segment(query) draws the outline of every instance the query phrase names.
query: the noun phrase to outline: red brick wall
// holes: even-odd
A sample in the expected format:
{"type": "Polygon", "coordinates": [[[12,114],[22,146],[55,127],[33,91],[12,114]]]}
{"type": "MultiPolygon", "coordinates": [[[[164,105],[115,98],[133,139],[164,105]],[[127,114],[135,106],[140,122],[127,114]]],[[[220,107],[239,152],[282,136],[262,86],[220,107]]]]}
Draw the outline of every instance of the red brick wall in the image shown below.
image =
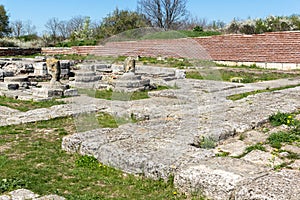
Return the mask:
{"type": "Polygon", "coordinates": [[[254,35],[227,35],[186,39],[162,40],[126,41],[128,42],[112,42],[97,46],[85,47],[60,48],[56,50],[53,48],[49,49],[47,48],[42,50],[43,53],[50,54],[54,53],[58,54],[63,53],[69,54],[73,53],[82,54],[91,54],[103,56],[116,56],[121,55],[130,56],[134,56],[138,55],[143,56],[156,56],[179,57],[196,58],[209,60],[228,61],[253,62],[259,62],[294,63],[300,63],[300,31],[296,31],[294,32],[279,32],[254,35]]]}
{"type": "Polygon", "coordinates": [[[196,38],[195,40],[206,49],[207,49],[213,59],[213,60],[236,61],[256,62],[260,62],[293,63],[300,63],[300,32],[299,31],[295,32],[281,32],[269,33],[253,35],[228,35],[206,38],[196,38]]]}

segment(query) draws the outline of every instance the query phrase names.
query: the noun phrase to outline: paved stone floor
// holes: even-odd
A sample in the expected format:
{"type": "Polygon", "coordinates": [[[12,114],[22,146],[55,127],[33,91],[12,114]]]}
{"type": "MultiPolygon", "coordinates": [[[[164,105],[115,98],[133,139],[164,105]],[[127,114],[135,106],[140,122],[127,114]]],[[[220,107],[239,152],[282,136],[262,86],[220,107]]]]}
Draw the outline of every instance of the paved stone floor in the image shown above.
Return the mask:
{"type": "Polygon", "coordinates": [[[115,129],[98,129],[78,133],[64,138],[62,148],[71,152],[78,152],[95,156],[100,162],[120,169],[130,173],[142,174],[148,177],[166,179],[174,175],[174,184],[184,192],[202,192],[207,196],[213,199],[297,199],[300,192],[299,182],[300,178],[299,165],[291,169],[278,172],[274,171],[268,160],[269,153],[260,159],[255,159],[261,154],[254,151],[242,159],[230,157],[216,157],[216,153],[220,150],[228,152],[233,156],[241,153],[247,145],[262,140],[266,139],[260,129],[261,125],[265,123],[270,115],[278,111],[285,112],[296,112],[300,107],[300,87],[254,95],[234,102],[225,98],[229,95],[262,89],[298,84],[300,80],[284,80],[271,81],[249,84],[241,84],[211,81],[187,80],[178,80],[168,83],[173,86],[177,85],[179,89],[150,92],[150,99],[126,102],[102,100],[83,96],[65,99],[69,104],[56,106],[46,109],[39,109],[23,113],[1,107],[0,125],[22,123],[61,116],[74,115],[79,117],[75,120],[79,128],[82,122],[78,113],[103,111],[108,112],[116,116],[135,116],[140,119],[148,119],[134,124],[128,124],[122,125],[115,129]],[[194,147],[203,138],[208,138],[220,144],[214,149],[205,149],[194,147]],[[236,138],[241,133],[248,135],[248,141],[241,141],[236,138]]]}

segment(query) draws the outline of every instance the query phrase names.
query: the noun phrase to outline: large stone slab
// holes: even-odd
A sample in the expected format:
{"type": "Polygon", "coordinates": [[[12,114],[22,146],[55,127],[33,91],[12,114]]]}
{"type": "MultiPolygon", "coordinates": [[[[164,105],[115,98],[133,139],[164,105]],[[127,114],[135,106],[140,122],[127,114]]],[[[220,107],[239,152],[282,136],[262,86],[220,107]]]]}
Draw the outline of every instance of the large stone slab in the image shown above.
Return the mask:
{"type": "Polygon", "coordinates": [[[266,169],[238,159],[230,158],[212,158],[214,159],[204,160],[196,164],[188,164],[179,169],[176,173],[174,183],[177,188],[183,192],[188,193],[203,193],[206,197],[217,200],[225,200],[234,198],[234,194],[235,190],[243,180],[253,180],[257,177],[263,176],[266,172],[266,169]]]}
{"type": "Polygon", "coordinates": [[[299,200],[300,189],[299,185],[300,179],[300,172],[291,170],[283,170],[279,172],[271,172],[269,173],[251,180],[244,180],[236,189],[233,195],[236,200],[299,200]]]}

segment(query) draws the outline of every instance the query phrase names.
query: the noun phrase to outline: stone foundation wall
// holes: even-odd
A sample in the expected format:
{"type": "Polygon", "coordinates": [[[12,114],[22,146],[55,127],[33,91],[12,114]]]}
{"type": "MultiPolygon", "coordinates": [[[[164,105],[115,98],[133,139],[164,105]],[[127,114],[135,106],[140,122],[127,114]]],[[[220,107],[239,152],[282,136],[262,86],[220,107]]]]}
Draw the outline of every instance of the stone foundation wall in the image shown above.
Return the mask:
{"type": "Polygon", "coordinates": [[[0,47],[0,56],[16,56],[20,55],[24,56],[29,55],[38,54],[42,52],[41,48],[23,48],[7,47],[0,47]]]}

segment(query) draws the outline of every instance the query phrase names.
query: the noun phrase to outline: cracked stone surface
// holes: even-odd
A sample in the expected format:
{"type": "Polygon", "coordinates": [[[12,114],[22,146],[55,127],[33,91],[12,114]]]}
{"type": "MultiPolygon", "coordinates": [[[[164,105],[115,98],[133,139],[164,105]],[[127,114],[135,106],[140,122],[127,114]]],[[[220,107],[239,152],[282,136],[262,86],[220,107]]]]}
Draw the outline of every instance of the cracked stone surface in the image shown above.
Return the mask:
{"type": "MultiPolygon", "coordinates": [[[[64,137],[62,146],[65,150],[94,156],[101,162],[130,173],[141,174],[154,179],[162,178],[166,179],[171,176],[175,176],[174,184],[184,192],[201,192],[212,199],[277,199],[294,199],[293,194],[299,193],[298,188],[293,186],[299,184],[300,170],[277,172],[271,171],[272,167],[258,164],[252,159],[239,159],[228,157],[215,157],[215,150],[210,150],[194,147],[204,138],[208,138],[216,143],[227,145],[222,147],[224,151],[235,150],[234,155],[239,155],[246,146],[266,140],[262,132],[255,133],[256,129],[266,122],[269,116],[279,111],[284,112],[296,112],[300,107],[300,87],[254,95],[234,102],[225,98],[229,95],[262,89],[298,84],[300,80],[295,79],[291,80],[284,79],[275,81],[264,82],[249,84],[229,83],[213,81],[187,80],[177,80],[168,82],[170,86],[176,85],[180,89],[150,92],[151,98],[142,100],[126,102],[120,101],[109,101],[83,96],[65,99],[69,104],[56,106],[46,109],[38,109],[24,113],[11,110],[5,111],[9,117],[0,119],[0,126],[14,124],[71,115],[76,117],[78,113],[104,111],[116,116],[135,116],[140,119],[148,119],[134,124],[126,124],[114,129],[100,128],[64,137]],[[236,144],[226,144],[226,140],[242,133],[246,135],[244,142],[235,140],[236,144]],[[293,177],[284,186],[280,179],[287,179],[293,177]],[[267,181],[274,181],[274,188],[267,184],[267,181]],[[287,188],[291,188],[289,192],[283,193],[287,188]]],[[[252,154],[262,154],[253,150],[252,154]]],[[[80,119],[76,125],[80,127],[80,119]]]]}
{"type": "MultiPolygon", "coordinates": [[[[152,99],[129,102],[95,100],[95,104],[107,107],[106,111],[112,114],[122,116],[129,116],[133,113],[137,116],[148,116],[149,120],[140,122],[136,124],[127,124],[115,129],[98,129],[65,137],[62,144],[63,149],[70,151],[94,156],[101,162],[130,173],[143,174],[148,177],[166,179],[171,175],[175,176],[175,185],[184,192],[195,192],[200,191],[213,199],[228,199],[241,194],[236,192],[243,182],[253,180],[270,171],[272,167],[266,164],[273,156],[266,152],[265,160],[257,158],[263,154],[259,151],[253,151],[243,159],[225,158],[215,158],[215,151],[196,148],[192,144],[196,144],[202,137],[207,137],[221,143],[226,139],[245,132],[245,141],[236,141],[236,144],[227,143],[227,149],[236,148],[233,155],[236,156],[243,152],[246,146],[264,141],[267,136],[260,132],[255,133],[253,129],[259,127],[267,121],[269,116],[279,111],[284,112],[295,112],[300,108],[299,87],[267,93],[257,94],[234,102],[226,99],[227,96],[238,93],[255,90],[296,84],[300,82],[299,80],[282,80],[244,85],[211,81],[177,80],[175,84],[181,89],[151,92],[152,99]]],[[[295,171],[295,176],[300,177],[299,171],[295,171]]],[[[264,199],[264,194],[257,199],[264,199]]],[[[225,145],[222,150],[226,151],[225,145]]]]}

